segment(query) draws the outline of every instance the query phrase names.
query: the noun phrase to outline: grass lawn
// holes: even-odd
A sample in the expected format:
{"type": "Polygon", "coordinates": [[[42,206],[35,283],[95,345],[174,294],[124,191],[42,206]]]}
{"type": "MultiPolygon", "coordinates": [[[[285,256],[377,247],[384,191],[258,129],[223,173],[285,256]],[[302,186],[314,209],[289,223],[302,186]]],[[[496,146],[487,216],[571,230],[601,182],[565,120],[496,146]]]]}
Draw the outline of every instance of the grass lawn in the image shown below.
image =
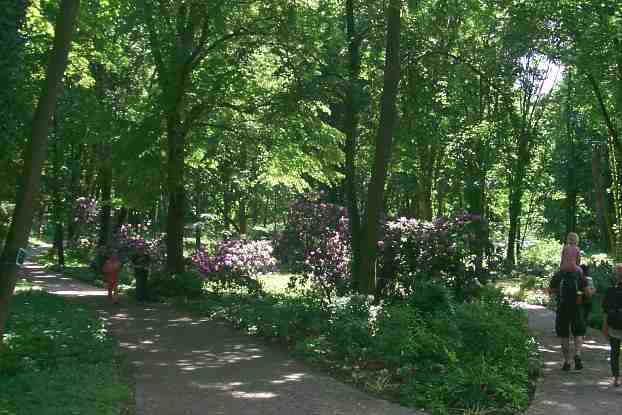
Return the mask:
{"type": "Polygon", "coordinates": [[[0,415],[116,415],[133,413],[132,388],[128,367],[121,360],[117,345],[108,335],[103,323],[91,308],[41,291],[25,289],[22,285],[13,300],[4,340],[6,346],[0,354],[0,415]]]}

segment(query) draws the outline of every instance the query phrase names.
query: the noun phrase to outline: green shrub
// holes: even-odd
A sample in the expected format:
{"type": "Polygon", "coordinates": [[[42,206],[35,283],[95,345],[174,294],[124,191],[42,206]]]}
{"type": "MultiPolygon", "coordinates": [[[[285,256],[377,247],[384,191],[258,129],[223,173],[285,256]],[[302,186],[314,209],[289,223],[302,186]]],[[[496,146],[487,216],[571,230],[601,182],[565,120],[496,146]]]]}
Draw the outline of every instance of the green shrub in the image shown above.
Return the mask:
{"type": "Polygon", "coordinates": [[[597,329],[601,329],[603,321],[604,315],[602,308],[602,301],[607,290],[612,286],[614,281],[613,276],[613,264],[605,260],[600,261],[589,261],[590,269],[589,275],[592,277],[596,291],[592,299],[592,306],[588,324],[597,329]]]}
{"type": "Polygon", "coordinates": [[[179,274],[170,274],[163,272],[157,272],[151,274],[148,279],[148,287],[149,295],[154,298],[160,298],[181,297],[190,299],[200,297],[204,292],[203,288],[204,280],[197,272],[186,272],[179,274]]]}
{"type": "Polygon", "coordinates": [[[424,314],[430,314],[440,310],[449,310],[453,307],[454,298],[451,290],[445,285],[438,282],[419,281],[414,285],[414,289],[412,293],[408,298],[408,303],[419,311],[424,314]]]}
{"type": "Polygon", "coordinates": [[[545,275],[554,272],[559,265],[560,251],[561,253],[562,246],[559,241],[552,239],[542,239],[537,241],[532,245],[523,250],[522,250],[518,264],[519,269],[522,269],[537,275],[545,275]]]}
{"type": "Polygon", "coordinates": [[[372,341],[374,355],[376,359],[382,359],[386,364],[388,368],[395,369],[408,365],[420,370],[423,368],[428,369],[433,365],[439,365],[444,366],[448,360],[448,350],[443,339],[435,332],[418,310],[406,304],[398,304],[384,307],[378,314],[374,327],[374,335],[372,341]]]}

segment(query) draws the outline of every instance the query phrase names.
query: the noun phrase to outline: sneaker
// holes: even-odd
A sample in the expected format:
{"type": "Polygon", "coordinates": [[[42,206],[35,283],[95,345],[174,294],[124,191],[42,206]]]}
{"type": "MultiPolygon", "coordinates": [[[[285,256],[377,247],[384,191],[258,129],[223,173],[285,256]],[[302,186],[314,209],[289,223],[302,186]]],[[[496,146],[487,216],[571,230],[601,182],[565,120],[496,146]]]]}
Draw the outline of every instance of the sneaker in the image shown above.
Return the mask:
{"type": "Polygon", "coordinates": [[[583,367],[581,359],[579,356],[575,356],[574,358],[575,370],[579,370],[583,369],[583,367]]]}
{"type": "Polygon", "coordinates": [[[566,362],[563,365],[562,370],[565,371],[570,371],[571,368],[570,363],[566,362]]]}

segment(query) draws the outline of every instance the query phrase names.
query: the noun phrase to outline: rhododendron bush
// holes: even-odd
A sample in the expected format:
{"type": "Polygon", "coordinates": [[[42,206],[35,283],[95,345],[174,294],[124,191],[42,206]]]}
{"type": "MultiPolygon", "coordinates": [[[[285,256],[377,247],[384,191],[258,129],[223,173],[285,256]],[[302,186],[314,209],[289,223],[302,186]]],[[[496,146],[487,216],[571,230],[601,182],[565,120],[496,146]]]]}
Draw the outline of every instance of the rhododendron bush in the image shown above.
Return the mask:
{"type": "Polygon", "coordinates": [[[276,265],[276,260],[273,255],[273,249],[272,242],[267,240],[256,240],[233,239],[220,241],[216,246],[214,255],[210,255],[204,248],[196,251],[192,258],[193,263],[197,266],[202,275],[208,280],[227,286],[245,286],[250,288],[257,289],[258,285],[255,279],[258,274],[273,271],[276,265]]]}
{"type": "MultiPolygon", "coordinates": [[[[382,240],[378,242],[379,250],[377,267],[379,294],[385,296],[411,294],[417,282],[435,281],[459,291],[473,282],[476,276],[476,259],[478,243],[477,231],[483,223],[480,215],[460,214],[450,218],[439,218],[431,223],[409,218],[401,218],[385,222],[382,240]]],[[[311,283],[328,302],[334,294],[343,294],[351,288],[350,245],[350,232],[346,209],[330,203],[322,203],[312,196],[291,204],[285,229],[277,242],[277,257],[294,272],[299,273],[300,277],[295,277],[294,283],[311,283]]]]}
{"type": "Polygon", "coordinates": [[[482,223],[480,215],[461,214],[450,218],[441,217],[430,223],[409,218],[400,218],[386,223],[384,228],[385,234],[384,239],[381,243],[380,266],[380,285],[390,293],[407,295],[412,292],[416,283],[423,281],[436,281],[460,291],[473,282],[477,276],[476,269],[477,226],[482,223]]]}
{"type": "Polygon", "coordinates": [[[75,221],[80,224],[84,224],[89,225],[94,224],[97,220],[100,211],[98,203],[96,199],[87,197],[80,197],[75,200],[74,212],[75,214],[75,221]]]}
{"type": "Polygon", "coordinates": [[[157,235],[153,236],[149,223],[145,224],[125,224],[121,226],[115,238],[119,250],[122,255],[132,255],[139,251],[145,252],[150,258],[152,265],[162,268],[166,260],[166,247],[163,235],[157,235]]]}
{"type": "Polygon", "coordinates": [[[343,292],[349,287],[351,279],[350,270],[350,259],[349,226],[346,208],[328,203],[320,203],[310,197],[294,202],[290,207],[285,229],[278,239],[277,252],[279,259],[293,271],[301,274],[292,281],[295,284],[304,284],[310,281],[314,288],[318,289],[325,299],[329,300],[333,294],[343,292]]]}

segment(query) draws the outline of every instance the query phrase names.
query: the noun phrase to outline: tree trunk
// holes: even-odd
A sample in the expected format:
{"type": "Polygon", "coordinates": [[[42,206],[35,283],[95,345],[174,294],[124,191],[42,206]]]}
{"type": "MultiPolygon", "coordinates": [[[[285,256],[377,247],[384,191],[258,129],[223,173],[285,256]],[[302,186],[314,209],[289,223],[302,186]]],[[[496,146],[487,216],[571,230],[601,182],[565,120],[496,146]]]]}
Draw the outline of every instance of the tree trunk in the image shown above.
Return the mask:
{"type": "Polygon", "coordinates": [[[100,170],[101,207],[99,220],[100,224],[98,242],[98,246],[101,252],[110,246],[112,229],[111,230],[112,220],[111,216],[112,188],[112,166],[106,155],[103,155],[104,160],[100,170]]]}
{"type": "Polygon", "coordinates": [[[576,161],[574,137],[573,125],[571,120],[572,108],[571,100],[572,86],[572,80],[571,76],[572,72],[569,72],[568,77],[568,91],[566,111],[566,132],[568,143],[568,148],[569,152],[567,162],[566,171],[568,175],[567,179],[566,196],[566,235],[570,232],[576,232],[576,212],[577,200],[576,171],[575,165],[576,161]]]}
{"type": "Polygon", "coordinates": [[[196,224],[194,229],[195,233],[195,250],[198,251],[201,249],[202,245],[201,237],[202,231],[202,227],[200,224],[196,224]]]}
{"type": "Polygon", "coordinates": [[[614,254],[615,241],[612,226],[613,222],[610,214],[610,210],[607,203],[605,186],[603,185],[602,174],[600,166],[601,162],[599,153],[596,149],[592,151],[591,165],[592,177],[594,185],[595,198],[597,210],[607,245],[607,252],[612,255],[614,254]]]}
{"type": "Polygon", "coordinates": [[[72,160],[70,161],[71,167],[69,189],[69,202],[67,216],[67,240],[71,241],[77,238],[77,234],[76,236],[77,230],[75,216],[75,201],[79,193],[78,189],[80,178],[80,159],[76,153],[76,145],[72,143],[70,147],[70,152],[72,160]]]}
{"type": "Polygon", "coordinates": [[[169,201],[166,228],[167,260],[167,264],[166,268],[169,273],[176,274],[183,273],[185,268],[183,256],[183,242],[184,220],[185,204],[184,173],[184,160],[185,136],[182,131],[182,126],[178,111],[174,111],[169,114],[167,121],[168,135],[168,187],[169,201]]]}
{"type": "Polygon", "coordinates": [[[400,58],[401,0],[390,0],[387,10],[387,33],[386,60],[379,126],[375,144],[375,155],[371,179],[368,190],[367,201],[365,235],[361,252],[361,261],[359,287],[361,292],[371,294],[375,293],[375,267],[377,252],[378,237],[380,229],[380,216],[383,208],[385,185],[388,167],[390,160],[394,129],[397,117],[396,102],[400,77],[400,58]]]}
{"type": "Polygon", "coordinates": [[[356,157],[359,117],[360,106],[359,101],[360,51],[360,38],[355,29],[354,6],[354,0],[346,0],[346,32],[348,44],[349,66],[349,76],[345,102],[345,133],[346,137],[345,148],[345,189],[348,211],[348,217],[351,234],[351,244],[352,254],[351,271],[353,280],[357,280],[359,276],[361,245],[361,224],[356,187],[357,175],[355,162],[356,157]]]}
{"type": "Polygon", "coordinates": [[[62,195],[63,191],[62,163],[63,155],[63,144],[57,122],[58,118],[55,114],[53,120],[54,134],[54,138],[51,144],[51,152],[52,164],[50,173],[52,185],[52,215],[54,226],[54,246],[57,250],[57,264],[60,270],[64,267],[64,244],[62,195]]]}
{"type": "Polygon", "coordinates": [[[608,145],[609,161],[612,180],[611,185],[617,232],[615,234],[615,241],[614,256],[617,261],[622,260],[622,235],[620,232],[620,222],[622,218],[622,145],[619,138],[618,132],[615,127],[603,98],[599,85],[595,78],[587,71],[586,76],[591,85],[599,106],[606,127],[608,132],[608,145]]]}
{"type": "Polygon", "coordinates": [[[127,208],[125,207],[121,207],[117,213],[116,215],[115,226],[115,232],[118,232],[123,225],[127,222],[129,213],[127,208]]]}
{"type": "Polygon", "coordinates": [[[432,220],[433,215],[432,206],[432,195],[433,171],[424,171],[422,179],[420,185],[420,192],[416,195],[417,209],[420,218],[424,220],[428,221],[432,220]]]}
{"type": "MultiPolygon", "coordinates": [[[[232,198],[231,193],[228,188],[228,184],[226,182],[224,185],[225,187],[223,193],[223,219],[224,229],[228,231],[231,226],[231,204],[232,198]]],[[[275,214],[276,212],[276,201],[275,203],[275,214]]]]}
{"type": "Polygon", "coordinates": [[[248,235],[248,226],[247,203],[243,196],[239,201],[238,217],[238,221],[239,231],[240,235],[248,235]]]}
{"type": "Polygon", "coordinates": [[[55,225],[54,245],[57,251],[57,264],[60,270],[65,267],[64,246],[64,240],[63,223],[58,220],[55,225]]]}
{"type": "Polygon", "coordinates": [[[0,342],[3,336],[5,324],[8,317],[9,308],[16,281],[17,268],[15,261],[18,250],[26,247],[31,229],[39,191],[42,166],[45,158],[50,121],[54,111],[66,65],[80,0],[62,0],[56,26],[53,48],[46,72],[46,76],[32,124],[31,134],[24,152],[24,165],[14,212],[10,228],[0,260],[0,342]]]}
{"type": "Polygon", "coordinates": [[[516,265],[516,253],[518,232],[519,220],[519,207],[517,203],[510,196],[509,218],[510,220],[507,245],[506,262],[507,266],[511,268],[516,265]]]}
{"type": "Polygon", "coordinates": [[[508,234],[508,242],[506,260],[506,265],[512,269],[516,264],[518,247],[521,214],[522,216],[522,199],[525,188],[525,178],[530,158],[529,151],[531,139],[531,132],[528,128],[526,120],[523,118],[518,126],[514,125],[517,143],[517,156],[511,165],[511,169],[508,182],[509,192],[508,198],[509,208],[510,228],[508,234]]]}
{"type": "MultiPolygon", "coordinates": [[[[486,173],[480,166],[481,164],[479,160],[471,160],[466,169],[465,174],[465,180],[464,197],[466,204],[468,213],[479,215],[483,219],[472,224],[472,230],[476,237],[473,243],[473,250],[476,256],[475,261],[476,270],[480,275],[483,270],[483,265],[485,249],[488,243],[484,219],[485,215],[486,195],[486,173]]],[[[482,152],[481,145],[477,145],[473,152],[473,157],[477,157],[482,152]]]]}

